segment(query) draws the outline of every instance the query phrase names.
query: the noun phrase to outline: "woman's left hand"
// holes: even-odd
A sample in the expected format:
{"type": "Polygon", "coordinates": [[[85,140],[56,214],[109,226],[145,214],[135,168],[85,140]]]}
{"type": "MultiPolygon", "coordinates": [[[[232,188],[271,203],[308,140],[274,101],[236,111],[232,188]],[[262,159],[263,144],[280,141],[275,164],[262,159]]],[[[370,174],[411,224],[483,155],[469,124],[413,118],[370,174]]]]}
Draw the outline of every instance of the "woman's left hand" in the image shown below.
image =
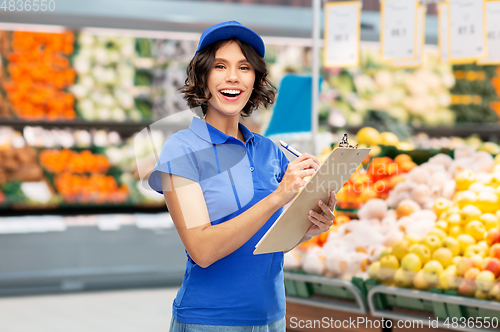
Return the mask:
{"type": "Polygon", "coordinates": [[[313,223],[305,235],[305,237],[311,238],[324,232],[328,231],[332,225],[335,218],[334,211],[337,200],[334,191],[331,190],[329,200],[327,204],[320,200],[318,204],[322,211],[322,213],[318,213],[312,210],[310,211],[308,216],[310,221],[313,223]]]}

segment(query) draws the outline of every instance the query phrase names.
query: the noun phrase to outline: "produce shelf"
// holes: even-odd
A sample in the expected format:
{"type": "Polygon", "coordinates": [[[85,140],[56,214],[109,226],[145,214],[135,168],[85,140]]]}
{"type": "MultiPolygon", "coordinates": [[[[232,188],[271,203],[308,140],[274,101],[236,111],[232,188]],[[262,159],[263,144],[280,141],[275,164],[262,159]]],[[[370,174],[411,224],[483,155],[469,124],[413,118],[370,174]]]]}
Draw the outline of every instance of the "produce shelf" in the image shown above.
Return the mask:
{"type": "Polygon", "coordinates": [[[444,294],[437,290],[429,292],[380,285],[370,286],[369,282],[367,285],[368,292],[367,299],[371,314],[375,317],[382,317],[397,320],[418,320],[422,321],[424,325],[429,325],[430,321],[437,319],[439,328],[452,328],[458,331],[500,331],[500,303],[489,301],[444,294]],[[485,325],[476,322],[475,318],[484,318],[489,316],[490,328],[481,327],[478,325],[485,325]],[[397,310],[392,310],[396,308],[413,309],[413,313],[397,310]],[[458,324],[452,327],[453,318],[458,324]],[[471,319],[472,323],[468,323],[467,319],[471,319]],[[463,322],[465,319],[465,327],[463,322]]]}
{"type": "Polygon", "coordinates": [[[285,286],[288,302],[335,310],[361,314],[367,314],[368,308],[365,297],[360,289],[352,282],[347,280],[323,277],[293,272],[284,272],[285,286]]]}

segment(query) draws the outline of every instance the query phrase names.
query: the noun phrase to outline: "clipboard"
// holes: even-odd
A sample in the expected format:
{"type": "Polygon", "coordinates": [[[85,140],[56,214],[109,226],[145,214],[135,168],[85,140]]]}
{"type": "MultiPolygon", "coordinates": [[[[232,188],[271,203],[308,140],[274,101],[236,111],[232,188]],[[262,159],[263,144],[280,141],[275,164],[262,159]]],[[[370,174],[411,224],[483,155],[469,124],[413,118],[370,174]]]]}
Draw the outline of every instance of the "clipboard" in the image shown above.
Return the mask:
{"type": "Polygon", "coordinates": [[[338,147],[334,149],[307,182],[302,189],[295,197],[287,208],[274,223],[257,244],[253,254],[262,254],[290,250],[294,248],[306,233],[312,224],[308,218],[308,214],[311,209],[319,213],[321,212],[320,208],[317,203],[320,199],[324,201],[328,202],[329,194],[330,190],[334,190],[336,195],[350,177],[356,170],[369,153],[370,148],[363,148],[359,149],[351,146],[347,143],[347,147],[338,147]]]}

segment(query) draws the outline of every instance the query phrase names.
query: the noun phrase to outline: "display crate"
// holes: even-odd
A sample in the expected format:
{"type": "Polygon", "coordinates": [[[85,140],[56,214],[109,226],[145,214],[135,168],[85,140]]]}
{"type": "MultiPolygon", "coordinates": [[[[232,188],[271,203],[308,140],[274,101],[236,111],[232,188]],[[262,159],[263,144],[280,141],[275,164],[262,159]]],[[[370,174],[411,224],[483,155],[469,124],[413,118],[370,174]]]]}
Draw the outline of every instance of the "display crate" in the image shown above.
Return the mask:
{"type": "Polygon", "coordinates": [[[358,286],[359,280],[353,281],[306,274],[300,270],[294,271],[284,271],[284,278],[287,301],[314,306],[319,307],[362,314],[366,314],[368,308],[366,302],[365,294],[358,286]]]}
{"type": "Polygon", "coordinates": [[[431,289],[431,291],[414,290],[389,286],[378,285],[376,281],[368,279],[365,283],[368,291],[367,299],[371,314],[376,317],[381,317],[399,320],[421,320],[425,325],[429,325],[432,320],[437,320],[438,327],[445,328],[451,328],[458,331],[500,331],[500,303],[486,300],[481,300],[459,296],[456,291],[448,291],[444,292],[439,289],[431,289]],[[487,320],[489,323],[489,327],[485,327],[487,320]],[[452,326],[453,322],[457,322],[456,326],[452,326]]]}

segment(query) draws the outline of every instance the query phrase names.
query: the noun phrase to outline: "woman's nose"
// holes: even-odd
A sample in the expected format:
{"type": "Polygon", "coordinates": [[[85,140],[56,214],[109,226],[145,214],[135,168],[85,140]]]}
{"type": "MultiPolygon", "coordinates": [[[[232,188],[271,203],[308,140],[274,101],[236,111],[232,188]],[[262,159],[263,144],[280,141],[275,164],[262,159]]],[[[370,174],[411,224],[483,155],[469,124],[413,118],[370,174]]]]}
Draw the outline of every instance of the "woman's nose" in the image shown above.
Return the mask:
{"type": "Polygon", "coordinates": [[[239,81],[239,77],[238,74],[237,69],[229,69],[227,72],[226,81],[236,82],[239,81]]]}

